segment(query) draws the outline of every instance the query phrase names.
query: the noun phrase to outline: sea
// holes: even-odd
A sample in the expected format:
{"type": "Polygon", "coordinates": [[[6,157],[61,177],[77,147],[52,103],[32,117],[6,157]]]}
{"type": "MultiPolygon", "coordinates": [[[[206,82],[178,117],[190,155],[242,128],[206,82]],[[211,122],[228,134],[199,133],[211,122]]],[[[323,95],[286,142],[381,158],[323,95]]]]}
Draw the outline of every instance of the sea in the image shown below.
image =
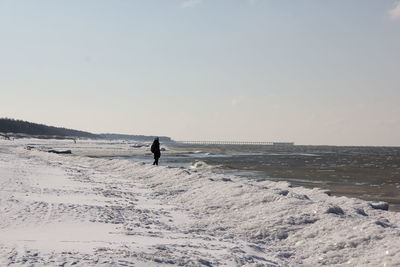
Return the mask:
{"type": "MultiPolygon", "coordinates": [[[[320,188],[330,191],[331,195],[353,197],[371,201],[384,201],[389,203],[389,210],[400,212],[400,147],[362,147],[340,146],[309,146],[291,145],[287,146],[271,145],[193,145],[174,143],[161,144],[162,153],[159,164],[175,168],[207,168],[215,172],[239,176],[244,179],[283,181],[288,181],[294,186],[302,186],[310,188],[320,188]]],[[[152,163],[152,154],[141,146],[132,145],[132,154],[117,157],[131,160],[152,163]],[[134,149],[138,149],[137,154],[134,149]]]]}

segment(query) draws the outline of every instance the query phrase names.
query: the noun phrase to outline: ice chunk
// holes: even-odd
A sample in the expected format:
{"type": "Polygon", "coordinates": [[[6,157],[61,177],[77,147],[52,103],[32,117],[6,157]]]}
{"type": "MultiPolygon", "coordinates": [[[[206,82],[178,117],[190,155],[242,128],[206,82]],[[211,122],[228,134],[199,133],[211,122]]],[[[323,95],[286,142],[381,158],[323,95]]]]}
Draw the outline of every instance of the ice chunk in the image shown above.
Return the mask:
{"type": "Polygon", "coordinates": [[[329,207],[326,211],[326,213],[330,213],[338,215],[344,215],[344,211],[338,206],[331,206],[333,207],[329,207]]]}
{"type": "Polygon", "coordinates": [[[389,207],[389,204],[386,202],[380,201],[382,202],[370,202],[369,205],[374,209],[384,210],[388,211],[389,207]]]}

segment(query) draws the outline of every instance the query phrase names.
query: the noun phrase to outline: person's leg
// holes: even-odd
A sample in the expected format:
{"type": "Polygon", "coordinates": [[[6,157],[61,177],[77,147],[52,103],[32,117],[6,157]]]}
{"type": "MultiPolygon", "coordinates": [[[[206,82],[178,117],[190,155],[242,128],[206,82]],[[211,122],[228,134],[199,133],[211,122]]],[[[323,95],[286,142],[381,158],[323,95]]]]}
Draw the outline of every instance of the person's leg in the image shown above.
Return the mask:
{"type": "Polygon", "coordinates": [[[155,160],[155,164],[158,165],[158,163],[159,157],[156,157],[155,160]]]}

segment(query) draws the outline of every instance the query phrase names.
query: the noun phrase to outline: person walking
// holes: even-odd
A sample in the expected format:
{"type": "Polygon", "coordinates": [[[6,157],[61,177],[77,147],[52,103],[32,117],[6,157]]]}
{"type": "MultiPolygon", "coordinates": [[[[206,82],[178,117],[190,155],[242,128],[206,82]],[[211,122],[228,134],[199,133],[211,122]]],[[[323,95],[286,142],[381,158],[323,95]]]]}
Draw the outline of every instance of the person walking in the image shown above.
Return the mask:
{"type": "Polygon", "coordinates": [[[160,138],[156,137],[151,147],[151,151],[154,155],[154,160],[153,165],[158,165],[158,161],[161,155],[160,150],[160,146],[159,139],[160,138]]]}

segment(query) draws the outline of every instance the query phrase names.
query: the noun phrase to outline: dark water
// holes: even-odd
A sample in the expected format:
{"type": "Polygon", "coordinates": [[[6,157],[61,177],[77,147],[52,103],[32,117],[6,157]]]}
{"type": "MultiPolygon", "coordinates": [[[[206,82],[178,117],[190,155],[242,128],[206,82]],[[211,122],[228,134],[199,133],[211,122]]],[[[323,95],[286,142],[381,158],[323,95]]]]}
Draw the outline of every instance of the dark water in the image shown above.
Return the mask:
{"type": "MultiPolygon", "coordinates": [[[[390,203],[390,210],[400,211],[400,147],[343,147],[321,146],[266,146],[194,145],[176,145],[168,147],[161,157],[160,164],[177,167],[188,167],[198,160],[213,166],[219,166],[218,171],[226,172],[253,179],[266,179],[280,181],[288,181],[295,185],[303,186],[312,188],[317,187],[330,190],[333,195],[355,197],[367,200],[385,201],[390,203]]],[[[151,154],[146,155],[134,155],[129,157],[135,160],[151,162],[151,154]]]]}

